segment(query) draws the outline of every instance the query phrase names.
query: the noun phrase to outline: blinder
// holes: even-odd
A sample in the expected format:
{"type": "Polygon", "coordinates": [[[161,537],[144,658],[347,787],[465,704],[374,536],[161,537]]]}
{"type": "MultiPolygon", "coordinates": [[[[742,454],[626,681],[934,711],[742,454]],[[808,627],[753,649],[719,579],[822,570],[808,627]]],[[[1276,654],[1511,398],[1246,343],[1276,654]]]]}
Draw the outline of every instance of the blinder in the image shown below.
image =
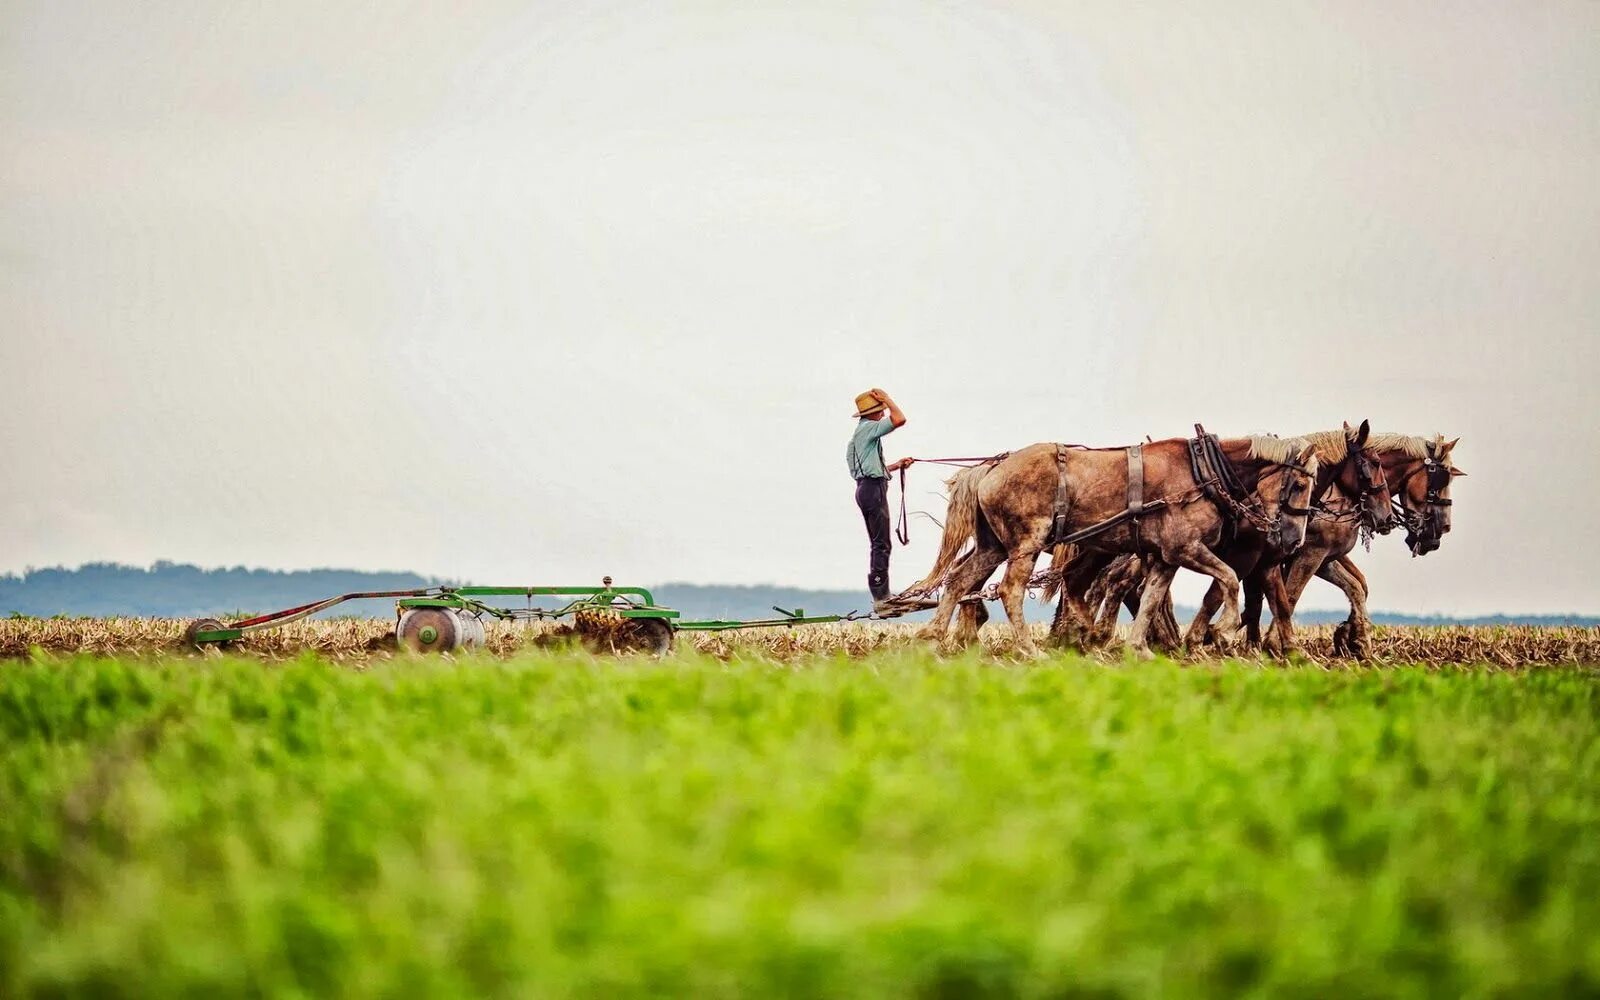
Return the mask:
{"type": "Polygon", "coordinates": [[[1438,531],[1428,532],[1428,521],[1422,512],[1414,513],[1405,506],[1403,498],[1411,480],[1421,473],[1425,478],[1424,507],[1433,509],[1446,508],[1453,506],[1453,501],[1440,495],[1451,481],[1451,469],[1435,455],[1434,444],[1428,443],[1420,467],[1414,469],[1402,480],[1401,487],[1392,498],[1398,520],[1405,525],[1411,535],[1416,537],[1437,536],[1438,531]]]}
{"type": "Polygon", "coordinates": [[[1276,462],[1282,469],[1282,481],[1279,492],[1280,500],[1278,504],[1280,524],[1285,512],[1294,516],[1309,516],[1312,512],[1311,506],[1298,506],[1289,501],[1281,499],[1288,495],[1288,488],[1291,484],[1291,474],[1296,472],[1314,480],[1314,475],[1309,468],[1291,461],[1276,462]]]}

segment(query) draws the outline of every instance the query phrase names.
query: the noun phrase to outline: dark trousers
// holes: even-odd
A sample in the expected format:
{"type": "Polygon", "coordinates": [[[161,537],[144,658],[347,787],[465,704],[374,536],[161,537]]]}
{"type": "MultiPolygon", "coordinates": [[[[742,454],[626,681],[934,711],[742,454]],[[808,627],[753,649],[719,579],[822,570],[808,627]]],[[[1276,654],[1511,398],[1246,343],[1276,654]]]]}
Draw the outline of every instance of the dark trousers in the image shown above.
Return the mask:
{"type": "Polygon", "coordinates": [[[889,596],[888,572],[891,549],[891,528],[887,497],[888,478],[865,477],[857,480],[856,501],[864,519],[869,540],[869,573],[867,579],[869,591],[875,601],[889,596]]]}

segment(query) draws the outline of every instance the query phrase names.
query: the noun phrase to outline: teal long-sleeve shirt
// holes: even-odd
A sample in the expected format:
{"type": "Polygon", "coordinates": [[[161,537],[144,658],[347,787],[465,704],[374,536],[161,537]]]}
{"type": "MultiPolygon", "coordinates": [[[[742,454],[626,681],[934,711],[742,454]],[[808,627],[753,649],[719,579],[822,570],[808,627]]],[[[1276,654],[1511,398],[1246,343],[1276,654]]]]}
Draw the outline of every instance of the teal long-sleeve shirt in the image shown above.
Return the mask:
{"type": "Polygon", "coordinates": [[[881,439],[896,428],[888,414],[877,420],[859,418],[847,450],[847,465],[853,479],[870,478],[888,478],[883,455],[881,439]]]}

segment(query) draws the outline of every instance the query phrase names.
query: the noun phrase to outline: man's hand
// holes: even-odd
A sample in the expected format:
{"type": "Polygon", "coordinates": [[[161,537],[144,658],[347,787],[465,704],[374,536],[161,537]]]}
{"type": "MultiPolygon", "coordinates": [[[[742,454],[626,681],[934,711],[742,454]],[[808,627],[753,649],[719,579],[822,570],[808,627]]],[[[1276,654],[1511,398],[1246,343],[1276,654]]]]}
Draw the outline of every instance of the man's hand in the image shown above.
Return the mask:
{"type": "Polygon", "coordinates": [[[879,402],[888,409],[890,418],[894,428],[899,428],[907,422],[904,414],[887,392],[880,388],[875,387],[869,390],[872,396],[879,402]]]}
{"type": "Polygon", "coordinates": [[[887,472],[891,473],[908,468],[915,462],[915,458],[906,457],[889,464],[886,468],[887,472]]]}

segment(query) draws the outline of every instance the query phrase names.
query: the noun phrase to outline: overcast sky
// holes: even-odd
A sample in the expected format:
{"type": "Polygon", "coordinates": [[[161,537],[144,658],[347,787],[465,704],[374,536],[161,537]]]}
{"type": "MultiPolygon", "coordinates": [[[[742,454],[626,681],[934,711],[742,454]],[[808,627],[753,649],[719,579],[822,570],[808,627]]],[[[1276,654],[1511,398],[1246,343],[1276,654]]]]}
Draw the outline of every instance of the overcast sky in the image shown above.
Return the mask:
{"type": "MultiPolygon", "coordinates": [[[[911,422],[885,442],[890,457],[986,454],[1046,439],[1105,445],[1210,430],[1297,433],[1370,418],[1379,430],[1460,436],[1454,531],[1437,554],[1413,560],[1393,535],[1364,556],[1375,607],[1420,612],[1600,612],[1596,503],[1600,430],[1591,396],[1600,349],[1600,4],[665,3],[146,3],[0,3],[0,572],[95,560],[414,570],[493,584],[694,581],[863,587],[866,542],[843,460],[853,394],[878,384],[896,394],[911,422]]],[[[897,586],[927,569],[938,530],[921,520],[893,562],[897,586]]],[[[911,504],[942,516],[938,471],[914,468],[911,504]]],[[[1316,582],[1306,602],[1338,608],[1343,596],[1316,582]]]]}

